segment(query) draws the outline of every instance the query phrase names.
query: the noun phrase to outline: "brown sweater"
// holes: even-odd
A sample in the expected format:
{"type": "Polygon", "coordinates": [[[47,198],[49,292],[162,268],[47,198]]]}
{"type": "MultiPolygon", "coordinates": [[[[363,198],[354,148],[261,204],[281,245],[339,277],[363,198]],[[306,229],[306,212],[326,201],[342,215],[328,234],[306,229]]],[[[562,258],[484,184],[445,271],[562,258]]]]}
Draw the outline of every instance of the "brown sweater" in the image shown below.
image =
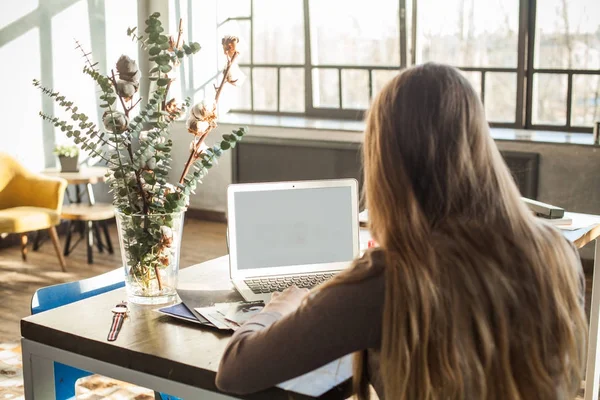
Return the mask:
{"type": "MultiPolygon", "coordinates": [[[[226,392],[237,394],[251,393],[269,388],[279,383],[306,373],[348,354],[361,350],[369,349],[369,361],[376,359],[380,347],[382,315],[384,296],[384,277],[382,264],[376,263],[372,264],[363,258],[355,267],[369,269],[368,277],[360,282],[339,284],[315,293],[296,311],[283,318],[279,313],[264,312],[256,315],[235,332],[222,358],[216,382],[218,388],[226,392]]],[[[377,371],[371,371],[371,382],[380,396],[382,393],[377,371]]],[[[378,365],[375,361],[370,365],[378,365]]]]}
{"type": "MultiPolygon", "coordinates": [[[[354,283],[344,283],[326,288],[314,294],[296,311],[283,318],[279,313],[260,313],[245,323],[233,336],[221,360],[216,382],[218,388],[228,393],[243,394],[264,390],[289,379],[302,375],[343,356],[361,350],[368,350],[368,377],[379,398],[383,399],[383,387],[379,371],[379,354],[381,343],[382,317],[385,287],[383,253],[377,251],[366,254],[353,268],[365,269],[368,278],[354,283]]],[[[582,279],[580,298],[581,307],[584,307],[585,280],[580,263],[577,267],[582,279]]],[[[573,252],[578,252],[573,245],[573,252]]]]}

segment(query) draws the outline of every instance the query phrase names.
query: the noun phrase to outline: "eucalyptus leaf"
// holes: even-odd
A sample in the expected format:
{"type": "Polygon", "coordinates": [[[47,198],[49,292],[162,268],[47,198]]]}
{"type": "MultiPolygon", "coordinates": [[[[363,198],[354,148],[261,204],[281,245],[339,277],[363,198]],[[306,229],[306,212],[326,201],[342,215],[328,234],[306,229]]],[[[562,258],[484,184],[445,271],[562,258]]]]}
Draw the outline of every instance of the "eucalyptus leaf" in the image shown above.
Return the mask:
{"type": "Polygon", "coordinates": [[[162,48],[154,46],[156,47],[151,47],[148,52],[149,54],[149,55],[153,56],[158,55],[161,51],[161,49],[162,48]]]}

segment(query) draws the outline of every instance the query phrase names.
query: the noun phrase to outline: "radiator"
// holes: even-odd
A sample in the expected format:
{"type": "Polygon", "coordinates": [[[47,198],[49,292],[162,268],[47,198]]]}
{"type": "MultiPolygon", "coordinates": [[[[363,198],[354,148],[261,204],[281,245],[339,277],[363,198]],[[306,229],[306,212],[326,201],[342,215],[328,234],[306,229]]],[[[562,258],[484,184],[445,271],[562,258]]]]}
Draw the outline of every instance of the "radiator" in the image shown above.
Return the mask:
{"type": "Polygon", "coordinates": [[[505,151],[500,152],[509,168],[522,196],[532,199],[537,199],[538,189],[539,163],[539,153],[505,151]]]}

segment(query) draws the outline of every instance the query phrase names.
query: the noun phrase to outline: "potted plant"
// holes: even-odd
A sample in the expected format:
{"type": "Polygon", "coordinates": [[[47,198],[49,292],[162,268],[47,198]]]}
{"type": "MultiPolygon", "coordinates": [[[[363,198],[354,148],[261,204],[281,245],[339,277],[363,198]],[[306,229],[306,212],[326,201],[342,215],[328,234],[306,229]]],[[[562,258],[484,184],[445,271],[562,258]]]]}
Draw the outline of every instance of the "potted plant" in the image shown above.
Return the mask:
{"type": "Polygon", "coordinates": [[[54,149],[54,153],[58,156],[61,167],[61,172],[78,172],[78,161],[79,149],[74,145],[56,145],[54,149]]]}
{"type": "Polygon", "coordinates": [[[213,98],[190,108],[190,98],[180,103],[174,98],[169,99],[169,88],[174,77],[174,71],[183,59],[200,51],[199,43],[184,43],[182,39],[182,24],[180,20],[177,39],[165,36],[158,12],[147,18],[144,36],[138,36],[135,28],[128,29],[128,34],[146,50],[152,65],[146,73],[154,88],[135,118],[130,113],[142,101],[137,93],[142,72],[138,68],[137,63],[125,55],[121,56],[109,74],[102,74],[88,57],[89,53],[80,48],[87,63],[83,71],[96,82],[100,90],[100,106],[103,110],[102,127],[90,122],[88,116],[58,92],[44,87],[35,79],[34,84],[63,108],[69,117],[65,120],[42,112],[41,117],[60,129],[82,149],[103,160],[109,169],[107,180],[113,194],[128,297],[130,302],[158,304],[175,300],[176,293],[183,219],[190,195],[224,151],[234,147],[246,132],[245,128],[240,128],[225,136],[210,148],[203,144],[209,133],[217,126],[216,106],[224,85],[236,83],[232,67],[239,54],[237,50],[238,37],[223,37],[222,44],[227,63],[213,98]],[[187,128],[192,137],[185,165],[178,181],[174,185],[168,182],[172,156],[171,126],[189,110],[187,128]]]}

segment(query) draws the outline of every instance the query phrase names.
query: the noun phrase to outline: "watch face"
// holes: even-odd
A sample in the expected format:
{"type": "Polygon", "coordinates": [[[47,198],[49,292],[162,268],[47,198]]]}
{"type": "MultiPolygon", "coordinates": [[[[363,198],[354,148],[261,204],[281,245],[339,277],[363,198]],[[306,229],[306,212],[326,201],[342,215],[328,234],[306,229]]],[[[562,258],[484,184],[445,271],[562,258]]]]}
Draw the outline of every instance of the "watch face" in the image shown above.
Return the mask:
{"type": "Polygon", "coordinates": [[[110,310],[114,313],[127,313],[128,310],[126,306],[117,306],[110,310]]]}

